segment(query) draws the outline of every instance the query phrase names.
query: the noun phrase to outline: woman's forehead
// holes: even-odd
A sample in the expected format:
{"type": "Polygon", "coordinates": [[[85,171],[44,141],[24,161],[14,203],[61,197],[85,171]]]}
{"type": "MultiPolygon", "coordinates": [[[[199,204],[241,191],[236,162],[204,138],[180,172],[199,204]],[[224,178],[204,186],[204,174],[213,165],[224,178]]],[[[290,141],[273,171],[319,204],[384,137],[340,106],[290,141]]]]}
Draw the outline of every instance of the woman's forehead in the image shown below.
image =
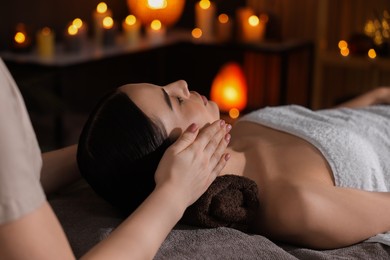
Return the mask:
{"type": "Polygon", "coordinates": [[[121,91],[128,95],[131,100],[150,118],[164,118],[167,116],[168,108],[164,101],[164,95],[161,87],[156,85],[145,83],[141,83],[137,84],[130,84],[120,87],[120,91],[121,91]]]}
{"type": "Polygon", "coordinates": [[[148,83],[134,83],[130,84],[127,84],[120,87],[119,86],[119,91],[121,91],[129,95],[131,95],[134,93],[142,93],[146,92],[147,93],[151,91],[156,91],[159,86],[148,83]]]}

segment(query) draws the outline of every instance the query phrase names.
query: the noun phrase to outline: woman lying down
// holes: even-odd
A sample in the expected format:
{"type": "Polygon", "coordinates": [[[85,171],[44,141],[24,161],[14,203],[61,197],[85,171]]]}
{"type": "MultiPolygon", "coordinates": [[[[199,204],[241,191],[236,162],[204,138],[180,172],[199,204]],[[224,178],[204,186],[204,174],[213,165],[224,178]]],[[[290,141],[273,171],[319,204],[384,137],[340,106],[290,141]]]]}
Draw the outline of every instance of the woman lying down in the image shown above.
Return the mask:
{"type": "MultiPolygon", "coordinates": [[[[327,249],[343,247],[357,243],[390,230],[390,110],[390,88],[383,87],[375,89],[336,108],[316,111],[295,105],[263,108],[241,117],[231,130],[231,139],[226,151],[231,157],[220,175],[236,175],[254,182],[257,189],[258,204],[254,217],[250,222],[248,231],[266,236],[271,239],[315,249],[327,249]]],[[[181,80],[162,87],[146,83],[125,85],[104,97],[91,114],[80,137],[78,149],[78,162],[81,173],[97,193],[127,214],[131,213],[147,196],[154,189],[154,173],[162,155],[169,145],[187,128],[193,123],[203,126],[219,120],[220,113],[216,104],[195,92],[189,91],[186,82],[181,80]]]]}

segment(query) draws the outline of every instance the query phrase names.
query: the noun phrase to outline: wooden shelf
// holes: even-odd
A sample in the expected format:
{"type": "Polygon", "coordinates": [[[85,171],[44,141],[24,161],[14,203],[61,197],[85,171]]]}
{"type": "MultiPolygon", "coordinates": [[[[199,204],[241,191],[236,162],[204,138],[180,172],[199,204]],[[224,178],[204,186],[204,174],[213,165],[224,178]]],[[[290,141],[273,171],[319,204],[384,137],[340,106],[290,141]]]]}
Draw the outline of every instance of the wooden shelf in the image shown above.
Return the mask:
{"type": "Polygon", "coordinates": [[[317,109],[331,107],[341,101],[360,94],[378,86],[390,85],[390,58],[378,57],[371,59],[367,56],[353,56],[353,55],[345,57],[334,51],[324,51],[317,54],[316,94],[313,98],[314,102],[313,108],[317,109]]]}
{"type": "Polygon", "coordinates": [[[375,69],[390,71],[390,58],[376,57],[374,60],[366,56],[352,56],[342,57],[339,53],[335,52],[324,52],[319,55],[320,62],[326,66],[336,66],[349,68],[362,69],[370,69],[377,68],[375,69]]]}

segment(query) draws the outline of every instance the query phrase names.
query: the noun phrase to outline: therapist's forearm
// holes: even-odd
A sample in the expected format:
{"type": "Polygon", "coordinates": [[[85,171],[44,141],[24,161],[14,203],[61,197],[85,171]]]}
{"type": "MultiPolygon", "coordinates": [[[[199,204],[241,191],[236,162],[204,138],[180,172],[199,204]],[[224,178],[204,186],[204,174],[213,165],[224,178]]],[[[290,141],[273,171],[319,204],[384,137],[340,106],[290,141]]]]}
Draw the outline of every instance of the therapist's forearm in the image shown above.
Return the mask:
{"type": "Polygon", "coordinates": [[[76,157],[77,149],[77,145],[73,145],[64,148],[48,152],[42,154],[42,159],[43,163],[40,180],[46,194],[49,194],[61,188],[74,182],[80,178],[80,174],[78,169],[76,157]]]}
{"type": "Polygon", "coordinates": [[[109,237],[101,242],[85,255],[82,259],[118,259],[153,259],[159,248],[171,230],[183,215],[186,206],[181,204],[181,200],[175,192],[175,190],[165,187],[154,191],[141,205],[138,209],[110,234],[109,237]]]}

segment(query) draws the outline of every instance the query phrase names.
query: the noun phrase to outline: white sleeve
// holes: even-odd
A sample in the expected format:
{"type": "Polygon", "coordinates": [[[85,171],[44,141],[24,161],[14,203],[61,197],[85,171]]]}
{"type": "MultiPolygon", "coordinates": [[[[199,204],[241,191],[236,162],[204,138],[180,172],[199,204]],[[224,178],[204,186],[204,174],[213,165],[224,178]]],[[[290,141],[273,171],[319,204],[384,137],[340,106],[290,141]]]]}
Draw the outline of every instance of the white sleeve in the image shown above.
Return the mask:
{"type": "Polygon", "coordinates": [[[45,200],[45,196],[39,180],[42,163],[41,154],[35,134],[22,97],[14,80],[3,61],[0,58],[0,224],[17,219],[32,211],[41,205],[45,200]]]}

